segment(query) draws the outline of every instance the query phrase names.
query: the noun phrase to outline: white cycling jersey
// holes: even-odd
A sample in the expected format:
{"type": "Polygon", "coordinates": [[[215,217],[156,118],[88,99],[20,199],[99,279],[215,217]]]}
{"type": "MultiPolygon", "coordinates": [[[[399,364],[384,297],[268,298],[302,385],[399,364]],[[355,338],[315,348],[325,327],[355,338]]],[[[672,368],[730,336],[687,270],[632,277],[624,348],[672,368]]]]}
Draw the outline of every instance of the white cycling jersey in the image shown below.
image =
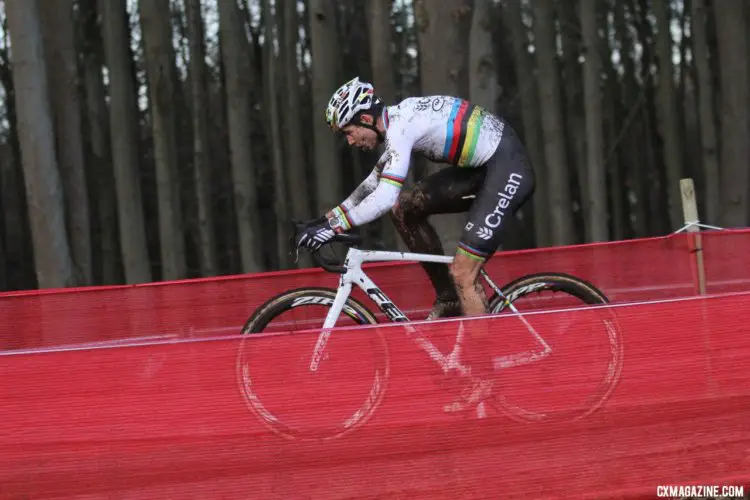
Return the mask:
{"type": "Polygon", "coordinates": [[[371,173],[346,200],[332,210],[335,216],[331,226],[346,230],[356,225],[361,225],[377,219],[394,206],[408,173],[411,153],[416,152],[433,161],[468,168],[483,166],[495,152],[502,138],[504,122],[484,109],[459,98],[447,96],[409,97],[396,105],[383,108],[382,117],[385,130],[385,150],[371,173]]]}

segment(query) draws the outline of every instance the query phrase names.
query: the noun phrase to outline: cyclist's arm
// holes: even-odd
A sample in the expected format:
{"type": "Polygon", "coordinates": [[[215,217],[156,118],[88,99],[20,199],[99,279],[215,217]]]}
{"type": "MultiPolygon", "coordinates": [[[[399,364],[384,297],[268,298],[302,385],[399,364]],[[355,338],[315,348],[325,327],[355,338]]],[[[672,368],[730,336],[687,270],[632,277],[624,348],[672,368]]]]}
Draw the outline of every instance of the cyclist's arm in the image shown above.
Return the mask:
{"type": "Polygon", "coordinates": [[[349,197],[326,214],[329,219],[336,211],[347,212],[357,205],[377,188],[378,182],[381,170],[380,166],[376,165],[372,171],[357,188],[353,191],[349,197]]]}
{"type": "Polygon", "coordinates": [[[408,172],[412,143],[410,139],[400,134],[397,143],[386,142],[386,150],[375,169],[382,166],[382,172],[379,177],[379,182],[373,191],[354,207],[344,210],[337,207],[334,211],[341,223],[341,229],[347,230],[354,226],[362,225],[377,219],[393,207],[397,200],[408,172]]]}

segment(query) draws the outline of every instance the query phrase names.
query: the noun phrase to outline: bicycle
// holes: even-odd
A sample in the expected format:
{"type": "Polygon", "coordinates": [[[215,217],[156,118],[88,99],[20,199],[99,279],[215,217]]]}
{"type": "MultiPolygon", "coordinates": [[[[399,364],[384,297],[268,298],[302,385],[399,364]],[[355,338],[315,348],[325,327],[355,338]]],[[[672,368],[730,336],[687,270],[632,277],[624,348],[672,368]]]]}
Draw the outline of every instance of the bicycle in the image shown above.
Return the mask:
{"type": "MultiPolygon", "coordinates": [[[[460,321],[453,349],[446,355],[419,332],[419,323],[409,323],[408,317],[378,286],[361,267],[367,262],[402,261],[432,262],[450,264],[453,256],[359,249],[362,239],[358,234],[340,234],[328,243],[341,242],[348,248],[343,264],[323,257],[319,251],[312,254],[315,262],[328,272],[340,274],[338,289],[307,287],[287,291],[272,298],[256,309],[241,330],[243,335],[263,333],[272,321],[288,311],[306,307],[321,306],[329,309],[311,353],[304,360],[308,375],[320,371],[334,328],[342,315],[359,325],[378,325],[374,314],[351,294],[354,284],[364,291],[390,322],[405,323],[406,333],[446,374],[453,369],[464,375],[469,371],[460,361],[460,348],[464,323],[460,321]]],[[[380,328],[364,328],[347,333],[366,343],[372,355],[373,370],[369,389],[361,398],[361,403],[331,428],[308,428],[279,416],[280,410],[271,410],[256,389],[261,386],[253,372],[267,366],[267,356],[255,367],[251,359],[254,337],[244,337],[237,356],[237,379],[243,396],[252,413],[271,431],[288,439],[309,440],[324,440],[342,437],[367,422],[383,399],[390,373],[390,364],[388,346],[380,328]]],[[[610,300],[593,285],[575,276],[559,273],[542,273],[523,276],[499,288],[483,268],[480,275],[494,292],[489,302],[489,314],[498,314],[509,310],[520,319],[538,347],[531,350],[493,358],[495,371],[534,363],[550,356],[553,350],[525,316],[513,304],[520,299],[545,291],[562,292],[590,306],[606,305],[610,300]]],[[[596,411],[607,399],[616,386],[622,367],[622,335],[610,308],[601,308],[601,321],[607,338],[608,360],[600,381],[582,405],[577,408],[551,414],[528,410],[513,404],[502,396],[494,395],[490,404],[512,419],[527,422],[578,420],[596,411]]],[[[482,402],[476,409],[480,417],[486,411],[482,402]]],[[[306,226],[295,223],[295,233],[306,226]]],[[[285,372],[273,376],[284,377],[285,372]]]]}

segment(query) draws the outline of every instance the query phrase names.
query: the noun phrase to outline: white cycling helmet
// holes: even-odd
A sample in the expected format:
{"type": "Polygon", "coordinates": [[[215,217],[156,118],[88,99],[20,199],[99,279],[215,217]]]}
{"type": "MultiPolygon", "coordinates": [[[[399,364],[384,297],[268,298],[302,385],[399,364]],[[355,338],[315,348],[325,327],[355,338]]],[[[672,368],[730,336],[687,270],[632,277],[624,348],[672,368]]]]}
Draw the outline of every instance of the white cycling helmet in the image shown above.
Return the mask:
{"type": "Polygon", "coordinates": [[[355,115],[361,111],[370,109],[373,104],[377,99],[374,95],[374,90],[372,84],[365,82],[360,82],[359,78],[357,76],[343,85],[334,93],[329,102],[326,111],[326,121],[331,128],[335,130],[339,130],[350,122],[355,115]]]}

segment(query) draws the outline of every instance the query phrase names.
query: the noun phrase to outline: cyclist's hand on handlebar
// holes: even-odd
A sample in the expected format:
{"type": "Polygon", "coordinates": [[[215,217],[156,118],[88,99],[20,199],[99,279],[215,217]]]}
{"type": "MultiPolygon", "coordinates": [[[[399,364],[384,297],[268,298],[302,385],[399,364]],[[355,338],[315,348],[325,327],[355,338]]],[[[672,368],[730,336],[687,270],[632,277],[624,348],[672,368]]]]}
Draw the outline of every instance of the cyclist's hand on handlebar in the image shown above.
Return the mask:
{"type": "Polygon", "coordinates": [[[318,251],[323,245],[336,241],[343,243],[350,246],[361,244],[362,238],[359,234],[343,232],[338,228],[331,227],[330,223],[327,219],[323,218],[315,221],[301,222],[295,220],[291,221],[293,228],[293,234],[292,241],[296,253],[295,262],[297,262],[299,255],[299,248],[306,248],[312,251],[312,256],[316,263],[329,272],[346,273],[346,267],[338,264],[334,261],[329,260],[322,256],[318,251]],[[319,222],[319,224],[310,224],[310,222],[319,222]]]}
{"type": "Polygon", "coordinates": [[[318,251],[323,246],[335,237],[337,233],[330,225],[328,219],[321,223],[307,227],[299,232],[296,239],[296,244],[297,248],[305,247],[314,252],[318,251]]]}
{"type": "Polygon", "coordinates": [[[293,219],[289,221],[291,226],[291,233],[289,239],[291,245],[294,250],[295,258],[295,263],[298,261],[300,248],[307,248],[306,245],[300,245],[300,240],[304,231],[311,227],[323,224],[327,219],[325,215],[324,215],[314,219],[303,221],[293,219]]]}

